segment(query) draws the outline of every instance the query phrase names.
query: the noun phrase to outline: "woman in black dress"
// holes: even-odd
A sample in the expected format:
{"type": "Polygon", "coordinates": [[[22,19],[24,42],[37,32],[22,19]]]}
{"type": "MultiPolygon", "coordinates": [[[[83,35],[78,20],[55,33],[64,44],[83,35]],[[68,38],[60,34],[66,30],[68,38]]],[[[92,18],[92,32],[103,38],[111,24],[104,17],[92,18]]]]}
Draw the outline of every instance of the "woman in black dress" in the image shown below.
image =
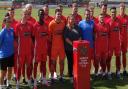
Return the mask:
{"type": "Polygon", "coordinates": [[[71,78],[71,82],[73,80],[72,76],[73,78],[73,41],[80,40],[81,40],[81,33],[79,28],[75,23],[75,18],[72,14],[68,16],[67,20],[67,24],[64,30],[64,38],[65,50],[68,62],[68,71],[69,77],[71,78]]]}

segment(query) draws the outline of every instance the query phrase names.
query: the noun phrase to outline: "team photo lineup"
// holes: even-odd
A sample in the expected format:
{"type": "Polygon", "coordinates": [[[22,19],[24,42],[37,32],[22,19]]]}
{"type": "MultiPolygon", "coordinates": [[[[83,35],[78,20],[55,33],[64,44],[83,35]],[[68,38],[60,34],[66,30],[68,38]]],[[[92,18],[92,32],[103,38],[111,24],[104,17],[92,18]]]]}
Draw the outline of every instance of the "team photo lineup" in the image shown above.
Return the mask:
{"type": "Polygon", "coordinates": [[[115,64],[116,67],[115,74],[114,78],[115,76],[119,81],[123,76],[123,80],[128,77],[127,69],[127,63],[128,55],[127,57],[128,43],[128,16],[126,13],[126,8],[125,3],[120,3],[118,10],[117,11],[117,7],[113,6],[109,8],[106,3],[101,4],[100,8],[100,12],[96,18],[94,15],[95,7],[90,5],[84,8],[83,13],[83,18],[78,12],[79,7],[77,3],[72,3],[72,6],[70,7],[71,11],[68,16],[63,16],[64,8],[62,4],[57,5],[54,11],[54,16],[49,14],[49,5],[47,4],[42,5],[42,8],[38,9],[37,14],[37,19],[32,16],[33,6],[32,4],[27,4],[22,8],[21,13],[20,20],[15,19],[15,8],[12,7],[7,9],[3,19],[0,34],[0,89],[12,89],[12,81],[15,81],[15,89],[20,89],[21,85],[21,82],[26,85],[31,89],[41,89],[37,87],[40,84],[44,85],[48,87],[53,86],[57,79],[58,79],[61,84],[65,83],[64,78],[64,73],[65,63],[67,63],[67,75],[71,84],[74,82],[73,75],[73,41],[79,41],[83,40],[89,42],[89,60],[91,60],[91,70],[93,66],[94,79],[112,80],[113,78],[112,73],[111,66],[115,64]],[[59,75],[56,71],[57,65],[59,65],[59,75]],[[113,55],[115,59],[114,64],[111,63],[113,55]],[[47,79],[47,70],[49,71],[48,75],[49,77],[47,79]],[[110,12],[109,14],[107,13],[108,9],[110,12]],[[116,12],[119,11],[119,13],[116,12]]]}

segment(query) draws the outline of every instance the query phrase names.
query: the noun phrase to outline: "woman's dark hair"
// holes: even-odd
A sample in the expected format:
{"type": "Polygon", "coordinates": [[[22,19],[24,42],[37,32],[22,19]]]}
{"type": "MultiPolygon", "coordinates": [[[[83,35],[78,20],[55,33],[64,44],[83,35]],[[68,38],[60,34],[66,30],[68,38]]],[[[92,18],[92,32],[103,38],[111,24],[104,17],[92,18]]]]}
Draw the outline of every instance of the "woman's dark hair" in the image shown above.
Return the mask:
{"type": "Polygon", "coordinates": [[[11,20],[10,16],[6,16],[5,18],[4,16],[3,23],[6,23],[10,18],[11,20]]]}
{"type": "Polygon", "coordinates": [[[8,20],[6,19],[10,19],[10,17],[9,13],[5,13],[4,20],[3,18],[3,23],[4,23],[8,20]]]}
{"type": "Polygon", "coordinates": [[[74,19],[74,15],[73,14],[69,14],[67,18],[67,23],[72,16],[74,19]]]}
{"type": "Polygon", "coordinates": [[[10,16],[9,13],[5,13],[5,16],[4,17],[10,16]]]}
{"type": "Polygon", "coordinates": [[[71,18],[75,18],[73,14],[69,14],[67,18],[67,24],[70,25],[69,22],[69,21],[71,18]]]}

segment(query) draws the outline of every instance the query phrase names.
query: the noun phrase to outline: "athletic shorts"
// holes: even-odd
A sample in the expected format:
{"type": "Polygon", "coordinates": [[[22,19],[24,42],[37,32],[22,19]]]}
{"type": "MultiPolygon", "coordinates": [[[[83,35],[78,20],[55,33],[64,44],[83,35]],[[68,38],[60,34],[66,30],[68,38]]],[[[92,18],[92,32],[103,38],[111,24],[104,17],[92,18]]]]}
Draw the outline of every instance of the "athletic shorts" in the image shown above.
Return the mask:
{"type": "Polygon", "coordinates": [[[106,57],[104,58],[108,57],[108,47],[103,46],[105,47],[103,47],[102,45],[101,47],[96,47],[95,50],[96,55],[95,53],[96,57],[100,58],[98,57],[102,58],[100,57],[106,57]]]}
{"type": "Polygon", "coordinates": [[[19,64],[19,65],[23,66],[24,64],[31,65],[32,64],[33,56],[32,54],[20,54],[19,57],[19,61],[20,59],[19,64]]]}
{"type": "Polygon", "coordinates": [[[55,47],[56,48],[52,47],[51,52],[51,59],[53,60],[57,60],[58,56],[60,60],[64,60],[65,58],[65,51],[64,47],[59,48],[55,47]]]}
{"type": "Polygon", "coordinates": [[[109,56],[113,56],[113,54],[116,56],[120,56],[121,52],[121,46],[120,45],[114,46],[116,47],[112,46],[109,45],[109,56]]]}
{"type": "Polygon", "coordinates": [[[42,62],[42,61],[46,62],[47,58],[47,53],[37,53],[35,56],[35,62],[42,62]]]}
{"type": "Polygon", "coordinates": [[[0,58],[0,70],[7,70],[7,67],[13,67],[14,65],[14,55],[4,58],[0,58]]]}

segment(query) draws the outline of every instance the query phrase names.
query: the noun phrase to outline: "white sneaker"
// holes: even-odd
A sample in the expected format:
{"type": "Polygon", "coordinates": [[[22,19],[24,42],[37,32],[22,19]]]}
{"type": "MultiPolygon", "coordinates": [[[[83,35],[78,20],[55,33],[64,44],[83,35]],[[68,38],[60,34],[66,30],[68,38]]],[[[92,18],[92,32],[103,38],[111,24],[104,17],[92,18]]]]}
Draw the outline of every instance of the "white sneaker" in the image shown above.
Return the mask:
{"type": "Polygon", "coordinates": [[[54,74],[54,79],[57,79],[57,75],[55,71],[54,74]]]}
{"type": "Polygon", "coordinates": [[[51,73],[49,73],[49,80],[51,77],[51,73]]]}

